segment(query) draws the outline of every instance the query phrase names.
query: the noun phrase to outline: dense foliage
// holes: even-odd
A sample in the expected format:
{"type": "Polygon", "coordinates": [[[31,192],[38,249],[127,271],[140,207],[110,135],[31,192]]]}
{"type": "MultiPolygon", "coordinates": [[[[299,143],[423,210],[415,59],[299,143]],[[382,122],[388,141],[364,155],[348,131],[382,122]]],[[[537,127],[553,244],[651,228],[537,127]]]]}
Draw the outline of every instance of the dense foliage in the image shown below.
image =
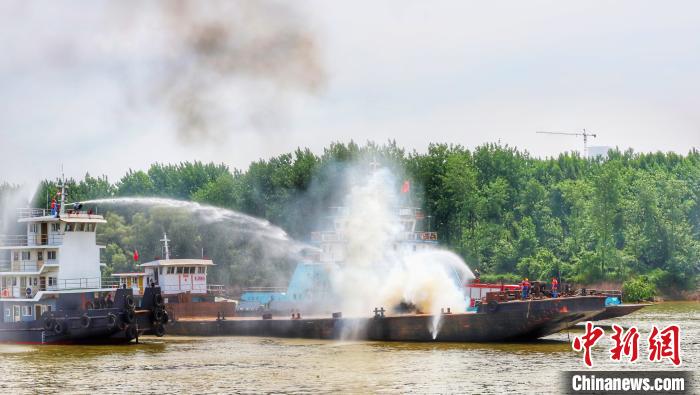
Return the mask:
{"type": "Polygon", "coordinates": [[[623,290],[624,301],[629,302],[639,302],[652,300],[656,293],[655,285],[650,281],[648,277],[643,275],[635,278],[624,283],[623,290]]]}
{"type": "MultiPolygon", "coordinates": [[[[685,155],[670,153],[641,154],[611,150],[607,158],[587,159],[567,152],[555,158],[537,159],[512,147],[488,144],[469,150],[460,146],[432,144],[425,153],[407,153],[392,143],[382,146],[381,145],[331,144],[319,157],[307,149],[252,163],[246,171],[230,170],[223,164],[183,163],[176,165],[153,164],[147,171],[131,171],[114,184],[102,177],[70,182],[72,200],[111,196],[156,196],[190,199],[236,210],[272,221],[297,238],[305,239],[318,224],[308,218],[318,218],[325,208],[341,203],[342,171],[347,164],[372,158],[395,167],[411,184],[411,199],[422,206],[427,214],[424,226],[438,232],[444,245],[461,255],[470,266],[479,268],[486,277],[545,279],[554,275],[582,283],[612,281],[620,283],[641,274],[652,274],[647,279],[663,291],[696,289],[700,262],[700,152],[694,150],[685,155]]],[[[203,237],[204,230],[181,219],[151,212],[115,211],[103,231],[107,242],[106,259],[109,267],[121,268],[128,264],[128,251],[136,247],[146,254],[159,255],[158,234],[164,229],[181,238],[180,252],[196,255],[202,248],[217,260],[219,279],[236,284],[273,283],[270,277],[281,267],[277,263],[264,270],[259,268],[259,254],[241,256],[240,244],[223,248],[211,241],[222,237],[203,237]],[[171,230],[180,220],[182,231],[171,230]]],[[[47,190],[55,191],[56,182],[44,182],[36,198],[43,203],[47,190]]]]}

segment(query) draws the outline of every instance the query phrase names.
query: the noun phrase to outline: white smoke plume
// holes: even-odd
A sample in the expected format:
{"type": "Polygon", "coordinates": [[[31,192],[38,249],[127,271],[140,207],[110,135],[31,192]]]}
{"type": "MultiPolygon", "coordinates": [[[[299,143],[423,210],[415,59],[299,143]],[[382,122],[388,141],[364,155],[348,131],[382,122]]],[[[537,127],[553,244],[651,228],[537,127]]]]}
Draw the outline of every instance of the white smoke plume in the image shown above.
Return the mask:
{"type": "Polygon", "coordinates": [[[348,171],[347,216],[342,224],[342,233],[346,243],[346,254],[344,262],[333,272],[331,280],[335,290],[341,297],[342,311],[350,315],[366,316],[376,307],[383,307],[389,310],[402,303],[414,305],[418,311],[431,314],[435,317],[431,331],[435,337],[438,331],[441,310],[449,308],[454,312],[466,311],[467,303],[461,288],[465,281],[474,277],[467,265],[456,254],[436,248],[416,252],[405,243],[396,242],[408,234],[400,220],[399,209],[407,204],[406,197],[399,194],[400,180],[385,167],[369,173],[357,169],[348,171]]]}
{"type": "Polygon", "coordinates": [[[18,229],[17,220],[17,209],[31,207],[31,201],[35,194],[38,188],[38,184],[25,184],[20,186],[0,185],[0,234],[8,234],[18,229]]]}

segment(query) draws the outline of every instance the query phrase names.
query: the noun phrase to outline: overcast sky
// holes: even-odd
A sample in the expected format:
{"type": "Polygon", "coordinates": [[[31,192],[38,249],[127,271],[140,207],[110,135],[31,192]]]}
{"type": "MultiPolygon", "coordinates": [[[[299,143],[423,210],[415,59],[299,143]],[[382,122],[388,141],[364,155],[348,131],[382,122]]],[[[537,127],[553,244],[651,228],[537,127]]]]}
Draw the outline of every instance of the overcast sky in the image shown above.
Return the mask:
{"type": "MultiPolygon", "coordinates": [[[[126,1],[127,7],[115,7],[113,2],[0,1],[0,146],[0,180],[21,183],[58,176],[61,163],[69,176],[106,174],[114,182],[129,169],[146,169],[151,163],[196,160],[221,162],[244,169],[250,162],[307,146],[318,153],[332,141],[383,142],[391,138],[410,150],[424,151],[430,142],[447,142],[471,147],[496,140],[542,157],[583,148],[580,137],[535,135],[537,130],[576,131],[585,128],[599,135],[590,145],[631,147],[637,151],[673,151],[684,153],[700,144],[700,3],[692,1],[567,2],[367,1],[312,1],[283,3],[295,17],[294,24],[310,35],[322,81],[312,87],[292,88],[270,76],[253,76],[250,70],[216,87],[218,131],[212,136],[183,138],[171,113],[158,97],[173,55],[167,26],[155,20],[154,11],[138,1],[126,1]]],[[[267,26],[258,22],[250,29],[257,34],[267,26]]],[[[251,19],[246,16],[231,23],[245,24],[251,19]]]]}

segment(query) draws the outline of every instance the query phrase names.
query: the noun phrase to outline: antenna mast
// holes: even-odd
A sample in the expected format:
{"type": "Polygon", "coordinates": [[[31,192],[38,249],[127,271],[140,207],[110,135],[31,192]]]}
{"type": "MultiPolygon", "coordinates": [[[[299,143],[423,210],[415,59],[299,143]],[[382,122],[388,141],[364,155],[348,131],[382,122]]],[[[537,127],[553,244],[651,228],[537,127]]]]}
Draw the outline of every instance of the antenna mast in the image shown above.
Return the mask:
{"type": "Polygon", "coordinates": [[[542,134],[564,135],[575,136],[583,136],[584,151],[583,153],[585,158],[588,158],[588,137],[596,138],[598,134],[590,133],[585,128],[580,132],[558,132],[538,131],[535,133],[542,134]]]}
{"type": "Polygon", "coordinates": [[[164,254],[165,260],[169,260],[170,258],[169,244],[167,243],[170,241],[167,237],[167,233],[164,232],[164,238],[160,240],[164,244],[163,247],[164,254]]]}

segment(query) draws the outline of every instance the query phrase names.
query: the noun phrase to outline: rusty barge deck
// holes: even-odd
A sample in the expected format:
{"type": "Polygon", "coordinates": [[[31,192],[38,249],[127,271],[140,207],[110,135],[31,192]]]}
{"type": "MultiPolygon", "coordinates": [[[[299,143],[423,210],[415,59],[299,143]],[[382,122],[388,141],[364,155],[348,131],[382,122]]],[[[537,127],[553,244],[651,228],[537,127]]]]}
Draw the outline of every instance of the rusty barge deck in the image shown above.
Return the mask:
{"type": "Polygon", "coordinates": [[[604,311],[605,296],[582,296],[562,298],[503,302],[488,308],[484,306],[474,313],[464,313],[442,314],[439,321],[437,335],[433,336],[434,316],[429,314],[407,314],[354,318],[309,317],[305,318],[276,317],[265,319],[258,317],[233,317],[222,320],[211,318],[181,319],[168,324],[167,335],[196,336],[254,336],[296,338],[426,342],[431,341],[454,342],[485,342],[519,340],[532,340],[561,331],[604,311]]]}

